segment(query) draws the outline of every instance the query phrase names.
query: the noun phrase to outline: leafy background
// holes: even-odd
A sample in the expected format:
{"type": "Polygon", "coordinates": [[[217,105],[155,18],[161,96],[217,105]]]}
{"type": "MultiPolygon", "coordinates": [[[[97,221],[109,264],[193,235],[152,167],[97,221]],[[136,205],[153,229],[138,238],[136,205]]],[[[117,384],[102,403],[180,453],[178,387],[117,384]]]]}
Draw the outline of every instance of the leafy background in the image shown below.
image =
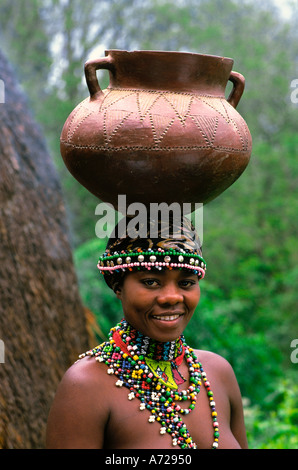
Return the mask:
{"type": "MultiPolygon", "coordinates": [[[[27,95],[30,106],[45,136],[59,175],[67,209],[73,253],[83,301],[96,317],[98,341],[105,336],[110,327],[121,317],[120,306],[113,294],[100,279],[96,267],[97,259],[106,242],[95,237],[95,207],[99,202],[73,179],[63,165],[59,150],[59,138],[64,121],[75,106],[88,95],[83,75],[83,65],[87,58],[104,56],[104,49],[144,49],[185,51],[233,57],[234,69],[246,77],[246,89],[237,109],[247,122],[253,136],[253,150],[250,164],[241,178],[221,196],[204,208],[204,255],[208,263],[208,274],[201,287],[201,300],[185,338],[195,347],[210,349],[227,358],[234,367],[243,396],[246,423],[250,448],[298,448],[297,365],[291,358],[296,357],[290,342],[297,337],[297,209],[298,105],[292,102],[292,81],[298,77],[298,1],[281,2],[250,0],[176,0],[172,2],[163,0],[0,0],[0,46],[13,65],[20,82],[27,95]]],[[[104,71],[98,75],[102,89],[108,85],[108,75],[104,71]]]]}

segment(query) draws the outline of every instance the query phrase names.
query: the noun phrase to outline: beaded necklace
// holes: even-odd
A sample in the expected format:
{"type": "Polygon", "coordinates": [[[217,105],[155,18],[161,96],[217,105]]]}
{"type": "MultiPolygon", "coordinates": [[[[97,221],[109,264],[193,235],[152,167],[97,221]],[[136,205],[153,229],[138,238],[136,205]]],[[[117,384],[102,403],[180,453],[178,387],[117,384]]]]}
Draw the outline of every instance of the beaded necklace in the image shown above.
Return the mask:
{"type": "Polygon", "coordinates": [[[161,425],[160,434],[170,433],[173,446],[179,446],[183,449],[188,448],[196,449],[197,447],[180,415],[187,415],[194,409],[202,380],[207,392],[210,405],[214,431],[214,440],[211,448],[217,448],[219,435],[215,404],[209,382],[201,364],[196,357],[193,351],[186,343],[183,334],[176,341],[162,343],[155,341],[139,332],[126,322],[126,320],[122,320],[117,326],[112,328],[109,333],[109,341],[105,342],[93,349],[79,356],[81,360],[84,356],[94,356],[98,362],[103,362],[108,366],[107,373],[117,377],[116,386],[120,387],[125,386],[129,390],[128,399],[132,400],[136,398],[140,400],[140,411],[147,409],[152,413],[148,420],[151,424],[156,421],[161,425]],[[187,390],[178,391],[178,384],[183,383],[185,380],[178,371],[178,366],[182,363],[184,356],[188,365],[190,385],[187,390]],[[189,407],[182,408],[179,403],[185,402],[190,401],[189,407]]]}

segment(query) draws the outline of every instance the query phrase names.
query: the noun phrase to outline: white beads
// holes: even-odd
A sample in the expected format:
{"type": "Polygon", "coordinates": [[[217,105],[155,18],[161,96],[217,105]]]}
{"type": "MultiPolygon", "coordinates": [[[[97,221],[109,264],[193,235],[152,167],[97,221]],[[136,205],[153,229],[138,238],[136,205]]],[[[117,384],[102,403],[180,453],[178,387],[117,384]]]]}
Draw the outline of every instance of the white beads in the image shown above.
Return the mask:
{"type": "Polygon", "coordinates": [[[106,360],[101,356],[97,356],[96,359],[96,361],[100,362],[104,362],[106,360]]]}

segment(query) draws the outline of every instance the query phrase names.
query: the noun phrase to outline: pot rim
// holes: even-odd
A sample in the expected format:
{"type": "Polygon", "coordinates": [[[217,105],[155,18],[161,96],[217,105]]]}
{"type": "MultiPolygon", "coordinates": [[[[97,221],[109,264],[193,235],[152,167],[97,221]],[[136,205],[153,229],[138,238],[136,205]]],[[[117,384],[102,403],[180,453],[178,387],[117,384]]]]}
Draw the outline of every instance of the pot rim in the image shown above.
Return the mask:
{"type": "Polygon", "coordinates": [[[180,51],[158,50],[142,49],[138,50],[138,49],[134,50],[116,49],[106,49],[105,51],[105,55],[107,55],[114,52],[119,53],[137,54],[138,53],[148,53],[152,54],[153,53],[157,55],[160,54],[160,55],[164,54],[169,55],[167,54],[180,55],[202,57],[218,59],[235,62],[233,61],[235,60],[230,57],[202,53],[198,53],[187,51],[180,51]]]}

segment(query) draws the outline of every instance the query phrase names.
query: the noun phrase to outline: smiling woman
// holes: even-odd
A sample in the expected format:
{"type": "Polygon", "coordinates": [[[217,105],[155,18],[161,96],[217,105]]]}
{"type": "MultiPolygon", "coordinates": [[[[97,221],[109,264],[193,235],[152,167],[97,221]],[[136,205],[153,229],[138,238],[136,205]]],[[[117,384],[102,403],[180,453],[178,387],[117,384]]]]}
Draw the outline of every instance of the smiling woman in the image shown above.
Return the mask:
{"type": "Polygon", "coordinates": [[[197,234],[188,219],[180,220],[178,225],[172,221],[170,234],[166,239],[161,236],[162,223],[151,219],[150,224],[158,224],[157,238],[136,238],[120,235],[110,237],[105,253],[100,258],[98,267],[108,285],[112,288],[122,304],[124,319],[110,331],[109,340],[80,356],[80,360],[69,369],[60,385],[49,417],[47,438],[48,448],[152,449],[167,449],[177,446],[183,448],[247,448],[240,391],[231,366],[222,358],[208,351],[195,350],[186,344],[183,332],[190,320],[200,299],[199,281],[204,278],[206,266],[197,234]],[[143,426],[146,421],[153,424],[143,426]]]}
{"type": "Polygon", "coordinates": [[[188,273],[181,270],[163,270],[165,271],[151,272],[138,271],[129,273],[124,279],[122,284],[117,287],[116,295],[121,300],[124,315],[127,321],[136,327],[141,333],[145,334],[151,338],[161,342],[172,341],[181,335],[189,322],[199,301],[200,292],[198,276],[192,272],[188,273]]]}

